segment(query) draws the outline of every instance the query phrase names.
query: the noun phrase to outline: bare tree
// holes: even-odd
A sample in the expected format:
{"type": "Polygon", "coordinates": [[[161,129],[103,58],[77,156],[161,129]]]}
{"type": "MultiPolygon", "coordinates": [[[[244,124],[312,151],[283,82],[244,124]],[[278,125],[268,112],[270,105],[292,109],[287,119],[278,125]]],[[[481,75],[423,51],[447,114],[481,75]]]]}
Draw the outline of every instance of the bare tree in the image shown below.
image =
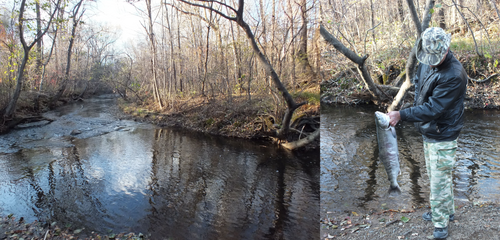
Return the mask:
{"type": "Polygon", "coordinates": [[[308,29],[307,24],[308,26],[308,20],[307,13],[311,8],[307,9],[307,0],[301,0],[300,5],[300,7],[302,23],[300,31],[300,41],[298,53],[299,60],[302,70],[303,73],[309,74],[313,73],[313,70],[309,62],[308,53],[307,54],[308,38],[308,29]]]}
{"type": "Polygon", "coordinates": [[[51,14],[47,25],[44,30],[40,32],[31,44],[27,44],[24,35],[24,24],[26,20],[24,16],[26,4],[26,0],[22,0],[21,3],[19,12],[18,25],[19,35],[20,39],[24,52],[23,58],[18,70],[16,89],[8,105],[3,114],[4,118],[9,118],[13,116],[16,106],[18,100],[21,92],[22,84],[23,86],[24,71],[27,63],[29,59],[29,53],[32,48],[36,43],[40,41],[43,36],[48,30],[61,1],[59,0],[57,1],[56,6],[54,10],[51,14]]]}
{"type": "MultiPolygon", "coordinates": [[[[324,39],[335,47],[335,48],[349,59],[358,65],[357,67],[363,81],[374,99],[381,101],[386,101],[391,98],[378,88],[377,86],[373,81],[366,67],[365,61],[369,56],[360,57],[355,53],[346,47],[332,35],[321,25],[320,31],[324,39]]],[[[412,86],[411,80],[414,75],[415,68],[417,63],[416,56],[416,47],[414,47],[410,53],[406,66],[406,80],[400,89],[391,105],[388,109],[388,111],[395,109],[403,98],[407,90],[412,86]]],[[[422,23],[420,21],[416,10],[412,0],[407,0],[411,15],[417,31],[417,36],[420,36],[423,31],[428,27],[432,14],[432,9],[434,5],[434,0],[427,0],[422,23]]]]}
{"type": "Polygon", "coordinates": [[[412,0],[407,0],[414,23],[416,25],[417,33],[418,38],[413,47],[407,60],[406,67],[406,79],[396,96],[394,100],[388,108],[388,112],[397,109],[399,105],[404,97],[407,91],[412,85],[412,80],[415,74],[415,69],[417,64],[416,53],[416,46],[423,31],[428,28],[432,15],[431,9],[433,9],[435,1],[433,0],[426,0],[426,6],[424,12],[424,18],[421,23],[416,13],[415,7],[412,0]]]}
{"type": "Polygon", "coordinates": [[[254,52],[264,68],[267,76],[271,78],[275,86],[282,95],[287,104],[287,109],[284,115],[281,128],[276,132],[276,136],[281,139],[285,139],[290,130],[290,124],[294,111],[299,107],[305,104],[305,102],[297,104],[280,80],[272,65],[259,47],[250,26],[244,21],[244,0],[239,0],[237,9],[222,2],[211,0],[202,0],[196,1],[197,3],[184,0],[178,0],[184,3],[193,6],[210,10],[226,19],[237,23],[245,32],[254,52]],[[209,5],[202,4],[207,2],[211,4],[214,3],[227,10],[229,13],[225,13],[209,5]]]}
{"type": "Polygon", "coordinates": [[[64,77],[61,85],[55,95],[51,100],[51,105],[54,105],[60,98],[63,94],[67,86],[69,79],[71,64],[71,62],[72,50],[75,39],[76,34],[76,30],[78,26],[81,22],[81,20],[85,12],[84,8],[80,14],[79,13],[79,12],[82,6],[84,0],[80,0],[80,1],[76,3],[72,10],[72,14],[71,18],[73,18],[71,35],[69,41],[69,47],[68,45],[66,64],[64,77]]]}

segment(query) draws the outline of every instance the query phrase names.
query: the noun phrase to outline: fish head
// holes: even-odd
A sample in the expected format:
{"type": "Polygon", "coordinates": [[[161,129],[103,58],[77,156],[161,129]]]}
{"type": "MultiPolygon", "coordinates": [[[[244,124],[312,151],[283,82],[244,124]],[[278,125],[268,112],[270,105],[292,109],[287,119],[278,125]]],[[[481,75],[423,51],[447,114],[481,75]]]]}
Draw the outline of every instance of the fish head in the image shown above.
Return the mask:
{"type": "Polygon", "coordinates": [[[383,128],[388,128],[390,126],[389,123],[390,119],[389,116],[384,113],[377,111],[375,113],[375,118],[378,126],[382,127],[383,128]]]}

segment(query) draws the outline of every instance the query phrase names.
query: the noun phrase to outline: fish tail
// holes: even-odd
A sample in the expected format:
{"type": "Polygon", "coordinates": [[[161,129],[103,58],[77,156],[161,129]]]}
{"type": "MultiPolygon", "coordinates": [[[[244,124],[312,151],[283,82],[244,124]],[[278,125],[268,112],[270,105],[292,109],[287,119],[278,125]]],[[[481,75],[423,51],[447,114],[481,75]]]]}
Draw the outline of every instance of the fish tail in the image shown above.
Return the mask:
{"type": "Polygon", "coordinates": [[[397,195],[401,194],[401,187],[400,189],[399,185],[395,184],[397,185],[393,186],[391,185],[388,192],[389,194],[389,195],[394,193],[395,194],[399,194],[397,195]]]}

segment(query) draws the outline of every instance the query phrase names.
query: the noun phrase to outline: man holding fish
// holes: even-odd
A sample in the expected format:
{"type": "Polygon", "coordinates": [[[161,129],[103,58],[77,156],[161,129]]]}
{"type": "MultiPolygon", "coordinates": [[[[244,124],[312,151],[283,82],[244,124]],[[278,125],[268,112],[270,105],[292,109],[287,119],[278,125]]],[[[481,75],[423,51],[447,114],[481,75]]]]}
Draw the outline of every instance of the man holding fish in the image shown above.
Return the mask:
{"type": "Polygon", "coordinates": [[[448,223],[454,219],[454,202],[452,173],[455,162],[457,139],[464,123],[464,100],[467,83],[467,75],[461,64],[449,49],[452,34],[446,34],[442,28],[433,27],[424,31],[418,43],[417,50],[417,58],[420,63],[417,70],[415,81],[415,99],[413,107],[408,108],[398,111],[392,111],[388,113],[390,126],[394,126],[400,121],[414,122],[416,128],[423,135],[424,151],[427,172],[430,180],[430,198],[431,212],[426,213],[422,216],[424,220],[432,221],[434,225],[434,238],[442,239],[448,237],[448,223]]]}

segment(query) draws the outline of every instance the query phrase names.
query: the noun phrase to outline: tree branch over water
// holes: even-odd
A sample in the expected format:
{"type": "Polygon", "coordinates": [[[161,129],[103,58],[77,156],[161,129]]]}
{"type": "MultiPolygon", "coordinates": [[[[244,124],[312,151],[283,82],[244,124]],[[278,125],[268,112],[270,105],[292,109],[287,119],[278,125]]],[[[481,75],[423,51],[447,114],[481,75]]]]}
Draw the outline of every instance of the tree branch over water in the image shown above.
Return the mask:
{"type": "Polygon", "coordinates": [[[320,25],[320,33],[326,41],[332,45],[341,53],[353,62],[357,64],[357,69],[361,76],[364,83],[368,90],[374,98],[384,101],[388,99],[385,94],[380,91],[375,84],[371,77],[371,76],[366,67],[365,62],[369,55],[362,57],[359,56],[351,50],[346,47],[331,34],[328,31],[323,25],[320,25]]]}
{"type": "MultiPolygon", "coordinates": [[[[238,0],[238,5],[237,9],[219,1],[201,0],[197,0],[197,2],[202,2],[211,3],[210,6],[197,3],[192,2],[194,1],[178,0],[181,2],[189,5],[206,9],[211,11],[229,20],[237,23],[244,31],[254,52],[261,63],[262,64],[267,76],[271,78],[274,85],[279,91],[287,104],[287,108],[282,120],[281,128],[277,130],[276,135],[277,139],[286,139],[290,131],[290,126],[292,117],[295,110],[307,102],[297,103],[295,101],[282,82],[272,65],[258,45],[253,32],[248,24],[244,20],[243,13],[244,15],[244,0],[238,0]],[[227,8],[235,14],[235,17],[230,17],[224,13],[214,8],[213,3],[217,4],[219,6],[227,8]]],[[[320,136],[319,135],[313,139],[313,140],[320,136]]]]}

